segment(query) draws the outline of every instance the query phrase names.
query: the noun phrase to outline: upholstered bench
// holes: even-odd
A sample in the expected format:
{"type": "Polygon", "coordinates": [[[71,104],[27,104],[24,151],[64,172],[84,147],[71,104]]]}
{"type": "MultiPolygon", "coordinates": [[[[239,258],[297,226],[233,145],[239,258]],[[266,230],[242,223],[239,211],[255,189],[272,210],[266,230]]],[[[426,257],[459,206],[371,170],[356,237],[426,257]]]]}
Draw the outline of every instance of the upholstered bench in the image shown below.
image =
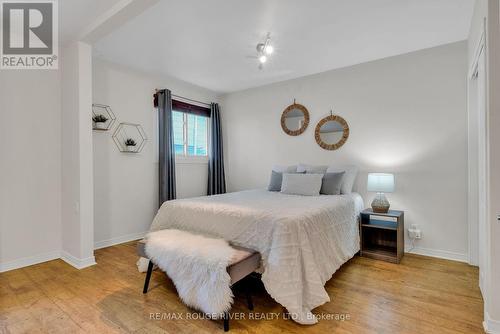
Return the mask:
{"type": "MultiPolygon", "coordinates": [[[[231,278],[231,286],[255,271],[260,266],[261,254],[253,250],[235,246],[231,246],[237,251],[227,268],[227,271],[231,278]]],[[[154,264],[150,259],[149,261],[143,291],[143,293],[147,293],[150,280],[154,265],[154,264]]],[[[148,258],[145,251],[145,243],[143,239],[137,243],[137,252],[140,257],[148,258]]],[[[253,305],[250,290],[246,285],[245,290],[249,310],[253,310],[253,305]]],[[[227,311],[224,315],[224,331],[229,331],[229,315],[227,311]]]]}

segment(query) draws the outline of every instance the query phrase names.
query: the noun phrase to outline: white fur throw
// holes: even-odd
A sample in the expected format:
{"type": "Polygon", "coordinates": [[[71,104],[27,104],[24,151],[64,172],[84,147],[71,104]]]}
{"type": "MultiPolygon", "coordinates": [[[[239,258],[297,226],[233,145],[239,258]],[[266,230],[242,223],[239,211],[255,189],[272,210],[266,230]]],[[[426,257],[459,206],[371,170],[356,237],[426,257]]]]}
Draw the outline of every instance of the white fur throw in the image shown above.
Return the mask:
{"type": "Polygon", "coordinates": [[[220,318],[224,312],[229,310],[233,301],[233,295],[230,286],[231,279],[226,269],[235,253],[235,249],[222,239],[209,238],[174,229],[168,229],[149,233],[146,237],[145,252],[152,261],[172,279],[180,297],[186,305],[202,311],[214,319],[220,318]]]}
{"type": "Polygon", "coordinates": [[[142,273],[147,272],[149,261],[149,259],[141,257],[140,257],[136,264],[138,269],[138,271],[142,273]]]}

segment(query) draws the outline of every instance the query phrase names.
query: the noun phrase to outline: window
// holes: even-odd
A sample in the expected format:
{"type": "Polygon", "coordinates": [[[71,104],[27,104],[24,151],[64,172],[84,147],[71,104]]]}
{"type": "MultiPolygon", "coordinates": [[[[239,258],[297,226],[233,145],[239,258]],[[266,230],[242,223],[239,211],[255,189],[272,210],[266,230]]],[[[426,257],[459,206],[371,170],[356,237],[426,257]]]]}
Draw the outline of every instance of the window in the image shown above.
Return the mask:
{"type": "Polygon", "coordinates": [[[172,117],[173,123],[173,132],[175,152],[177,156],[192,157],[200,157],[207,156],[208,152],[208,122],[209,118],[199,113],[194,113],[187,109],[179,106],[178,102],[174,100],[172,117]]]}

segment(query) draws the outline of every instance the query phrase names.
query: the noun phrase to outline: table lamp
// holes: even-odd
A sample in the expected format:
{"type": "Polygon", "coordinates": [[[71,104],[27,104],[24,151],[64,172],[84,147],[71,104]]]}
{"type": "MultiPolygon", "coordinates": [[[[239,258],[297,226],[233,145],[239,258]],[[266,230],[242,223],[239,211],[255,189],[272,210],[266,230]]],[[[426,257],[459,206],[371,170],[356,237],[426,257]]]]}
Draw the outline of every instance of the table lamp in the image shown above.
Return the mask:
{"type": "Polygon", "coordinates": [[[387,213],[389,209],[390,204],[385,195],[385,193],[390,193],[394,191],[395,184],[394,175],[385,173],[369,173],[367,183],[367,190],[370,192],[375,192],[377,193],[374,199],[371,204],[373,212],[380,213],[387,213]]]}

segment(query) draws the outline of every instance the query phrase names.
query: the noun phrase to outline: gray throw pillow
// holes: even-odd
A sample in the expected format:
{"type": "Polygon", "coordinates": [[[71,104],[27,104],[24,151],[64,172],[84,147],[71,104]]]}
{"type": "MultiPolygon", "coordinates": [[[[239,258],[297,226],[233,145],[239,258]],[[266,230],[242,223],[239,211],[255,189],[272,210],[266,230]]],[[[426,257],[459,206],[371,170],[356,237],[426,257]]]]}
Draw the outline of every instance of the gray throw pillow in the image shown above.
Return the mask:
{"type": "Polygon", "coordinates": [[[341,188],[345,172],[340,172],[336,173],[328,173],[324,174],[322,181],[322,185],[321,188],[320,193],[326,195],[340,195],[341,191],[341,188]]]}
{"type": "Polygon", "coordinates": [[[268,191],[281,191],[282,183],[283,173],[279,172],[277,172],[273,170],[271,176],[270,182],[268,187],[268,191]]]}
{"type": "Polygon", "coordinates": [[[296,169],[298,173],[318,174],[325,174],[327,171],[328,166],[319,166],[313,165],[299,164],[296,169]]]}
{"type": "Polygon", "coordinates": [[[357,167],[352,165],[340,166],[333,165],[328,168],[326,172],[329,173],[335,173],[344,171],[345,173],[341,187],[341,194],[349,194],[352,192],[356,177],[358,172],[358,168],[357,167]]]}

